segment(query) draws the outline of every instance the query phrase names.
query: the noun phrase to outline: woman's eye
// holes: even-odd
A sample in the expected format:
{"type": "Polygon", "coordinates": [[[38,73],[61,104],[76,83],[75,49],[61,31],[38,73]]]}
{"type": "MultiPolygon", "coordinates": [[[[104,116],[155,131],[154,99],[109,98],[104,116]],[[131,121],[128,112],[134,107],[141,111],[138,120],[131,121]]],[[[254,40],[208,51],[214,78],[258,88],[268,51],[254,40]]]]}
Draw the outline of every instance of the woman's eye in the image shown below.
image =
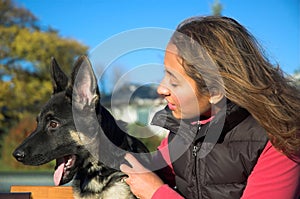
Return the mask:
{"type": "Polygon", "coordinates": [[[172,78],[169,80],[169,84],[173,87],[175,88],[176,87],[179,85],[178,81],[172,78]]]}
{"type": "Polygon", "coordinates": [[[178,85],[179,84],[174,81],[170,81],[170,85],[173,87],[177,87],[178,85]]]}
{"type": "Polygon", "coordinates": [[[49,127],[53,129],[58,127],[58,123],[54,121],[50,121],[49,126],[49,127]]]}

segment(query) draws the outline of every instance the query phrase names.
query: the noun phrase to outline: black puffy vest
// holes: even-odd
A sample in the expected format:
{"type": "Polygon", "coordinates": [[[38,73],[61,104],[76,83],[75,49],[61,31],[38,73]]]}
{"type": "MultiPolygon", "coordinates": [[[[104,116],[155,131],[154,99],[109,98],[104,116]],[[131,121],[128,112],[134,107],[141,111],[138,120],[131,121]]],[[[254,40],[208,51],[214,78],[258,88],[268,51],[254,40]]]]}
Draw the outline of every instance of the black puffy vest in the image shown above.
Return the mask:
{"type": "Polygon", "coordinates": [[[169,148],[170,156],[175,173],[176,185],[176,190],[186,198],[192,199],[237,199],[241,197],[249,176],[255,165],[268,140],[265,130],[261,127],[247,111],[230,102],[229,102],[225,108],[216,114],[212,121],[203,125],[192,125],[187,122],[175,119],[167,108],[157,113],[152,122],[152,124],[161,126],[170,130],[169,139],[169,148]]]}

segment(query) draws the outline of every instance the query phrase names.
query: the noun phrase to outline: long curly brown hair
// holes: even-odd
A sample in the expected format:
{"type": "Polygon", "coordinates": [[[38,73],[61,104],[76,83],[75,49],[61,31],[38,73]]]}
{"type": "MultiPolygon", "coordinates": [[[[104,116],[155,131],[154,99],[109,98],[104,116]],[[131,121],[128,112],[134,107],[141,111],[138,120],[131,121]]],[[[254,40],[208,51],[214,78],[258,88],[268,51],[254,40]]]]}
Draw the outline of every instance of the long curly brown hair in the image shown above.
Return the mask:
{"type": "Polygon", "coordinates": [[[207,16],[205,17],[196,17],[188,19],[182,22],[177,28],[171,39],[170,43],[174,44],[177,48],[179,56],[184,60],[183,65],[187,74],[196,81],[200,92],[208,92],[210,88],[214,87],[223,89],[227,98],[238,105],[248,110],[251,114],[267,132],[274,147],[285,154],[290,157],[300,154],[300,92],[293,81],[281,71],[278,65],[271,64],[264,52],[254,37],[241,25],[233,19],[227,17],[217,16],[207,16]]]}

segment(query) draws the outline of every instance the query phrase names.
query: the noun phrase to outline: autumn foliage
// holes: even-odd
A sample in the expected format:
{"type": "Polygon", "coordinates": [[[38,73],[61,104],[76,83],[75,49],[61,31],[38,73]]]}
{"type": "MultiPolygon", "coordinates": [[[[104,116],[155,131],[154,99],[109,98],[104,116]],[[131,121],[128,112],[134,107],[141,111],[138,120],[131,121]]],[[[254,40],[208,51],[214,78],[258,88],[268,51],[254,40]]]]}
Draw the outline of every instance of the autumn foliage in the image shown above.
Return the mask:
{"type": "Polygon", "coordinates": [[[12,156],[12,150],[34,129],[36,116],[42,106],[49,98],[52,91],[52,87],[49,72],[51,57],[55,57],[61,66],[68,74],[71,70],[74,60],[80,55],[87,53],[88,47],[75,40],[61,37],[58,31],[48,27],[41,27],[37,18],[27,9],[19,6],[11,0],[0,0],[0,151],[0,170],[6,170],[10,167],[17,168],[24,168],[21,163],[17,163],[12,156]]]}

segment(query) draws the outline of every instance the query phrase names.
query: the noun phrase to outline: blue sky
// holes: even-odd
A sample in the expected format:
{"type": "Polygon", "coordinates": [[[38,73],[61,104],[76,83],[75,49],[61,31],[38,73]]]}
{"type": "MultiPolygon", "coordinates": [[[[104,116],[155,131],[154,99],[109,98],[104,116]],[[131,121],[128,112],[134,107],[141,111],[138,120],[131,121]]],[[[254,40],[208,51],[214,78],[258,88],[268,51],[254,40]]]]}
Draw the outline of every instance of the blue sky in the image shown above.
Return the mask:
{"type": "MultiPolygon", "coordinates": [[[[211,6],[214,0],[45,0],[41,1],[37,0],[15,0],[17,4],[25,7],[38,17],[43,26],[50,26],[58,30],[61,36],[75,39],[90,47],[90,54],[100,44],[121,33],[132,29],[152,27],[165,28],[173,30],[176,28],[177,24],[187,17],[198,15],[207,15],[211,14],[211,6]]],[[[258,40],[262,45],[266,51],[268,56],[272,62],[278,62],[283,70],[287,73],[291,74],[300,69],[300,7],[299,0],[219,0],[223,6],[222,14],[234,18],[246,27],[258,40]]],[[[138,64],[147,64],[151,62],[162,62],[163,54],[149,54],[149,61],[145,52],[142,59],[134,58],[134,56],[119,60],[119,63],[129,70],[138,64]]],[[[138,53],[136,56],[141,57],[138,53]]]]}

